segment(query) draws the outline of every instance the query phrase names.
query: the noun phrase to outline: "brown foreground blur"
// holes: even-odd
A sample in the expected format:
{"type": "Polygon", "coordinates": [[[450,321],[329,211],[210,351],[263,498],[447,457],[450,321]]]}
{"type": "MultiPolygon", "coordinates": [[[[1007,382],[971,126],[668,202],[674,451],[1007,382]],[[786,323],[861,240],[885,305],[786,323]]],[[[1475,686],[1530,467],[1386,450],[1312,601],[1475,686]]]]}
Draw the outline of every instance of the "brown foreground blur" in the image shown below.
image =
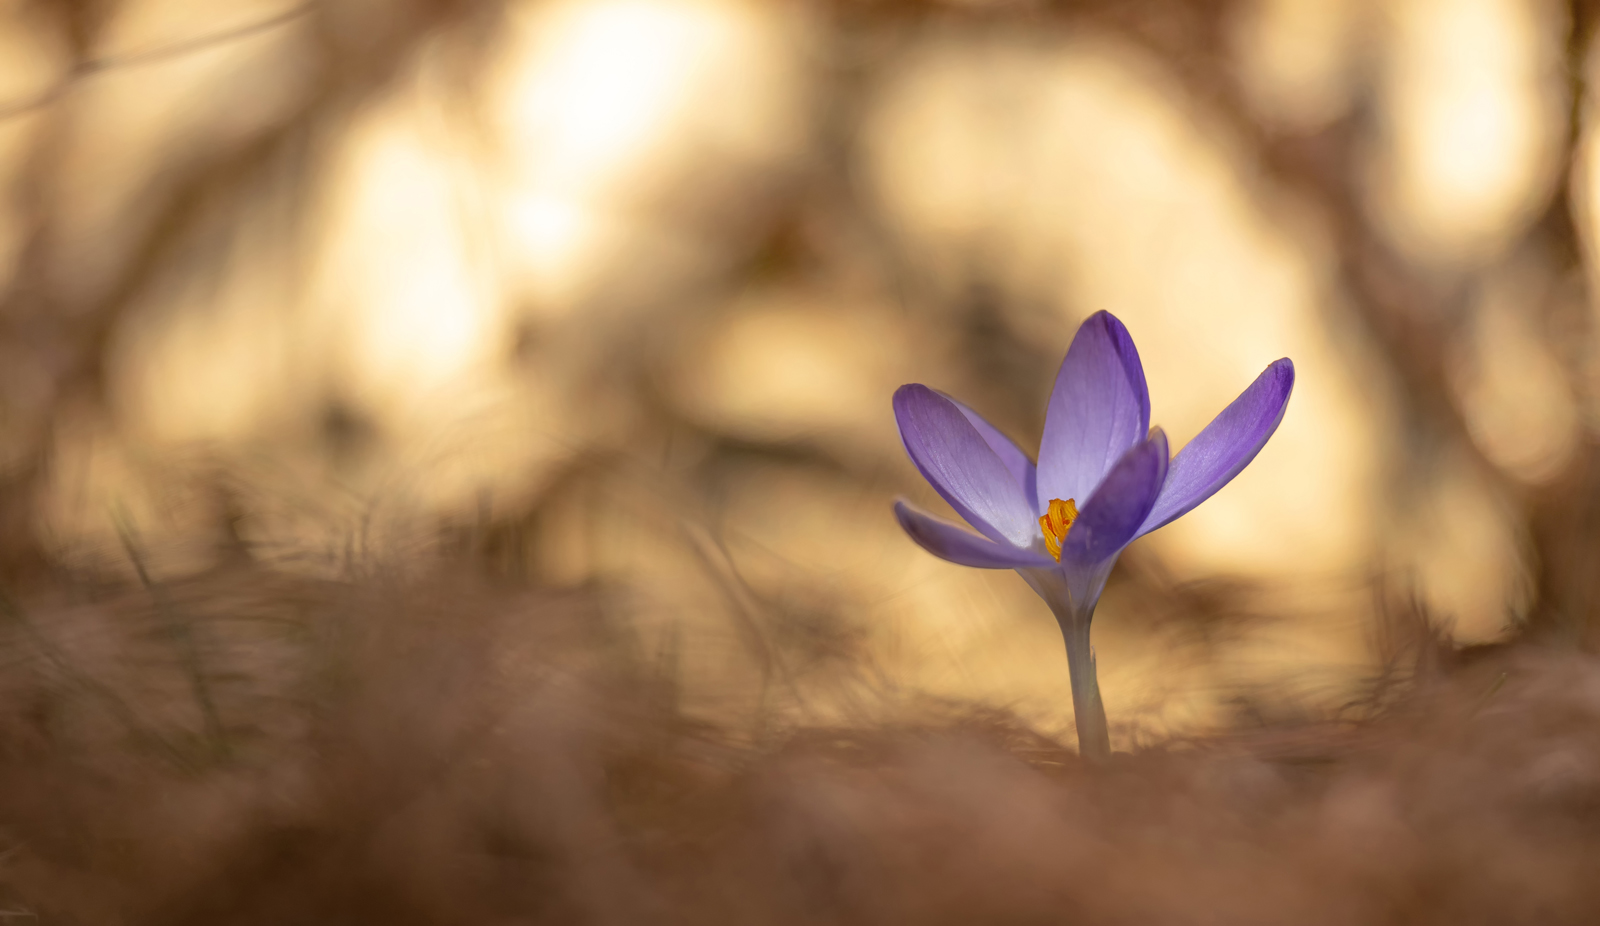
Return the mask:
{"type": "MultiPolygon", "coordinates": [[[[496,588],[444,567],[438,574],[343,583],[265,575],[243,566],[140,594],[5,609],[0,695],[0,908],[41,923],[777,923],[1589,923],[1600,906],[1592,865],[1600,846],[1600,660],[1540,648],[1464,659],[1413,614],[1396,612],[1382,639],[1389,674],[1342,722],[1258,722],[1227,736],[1171,741],[1095,767],[1006,712],[886,691],[864,678],[853,721],[795,728],[770,721],[735,730],[687,714],[674,676],[593,595],[496,588]],[[196,646],[208,654],[204,678],[194,672],[196,646]]],[[[796,649],[769,649],[762,687],[781,687],[796,649]]]]}
{"type": "Polygon", "coordinates": [[[1595,3],[1524,0],[21,0],[0,6],[0,922],[719,922],[1592,922],[1600,901],[1578,867],[1600,841],[1595,718],[1600,702],[1600,303],[1596,299],[1595,3]],[[1272,359],[1294,358],[1297,387],[1280,432],[1246,472],[1198,510],[1128,549],[1111,579],[1093,631],[1117,761],[1103,769],[1076,762],[1063,644],[1046,610],[1014,575],[943,564],[907,541],[889,513],[896,495],[940,510],[899,446],[888,398],[916,381],[961,397],[1031,449],[1055,369],[1080,319],[1105,308],[1126,322],[1146,363],[1155,419],[1181,447],[1272,359]]]}

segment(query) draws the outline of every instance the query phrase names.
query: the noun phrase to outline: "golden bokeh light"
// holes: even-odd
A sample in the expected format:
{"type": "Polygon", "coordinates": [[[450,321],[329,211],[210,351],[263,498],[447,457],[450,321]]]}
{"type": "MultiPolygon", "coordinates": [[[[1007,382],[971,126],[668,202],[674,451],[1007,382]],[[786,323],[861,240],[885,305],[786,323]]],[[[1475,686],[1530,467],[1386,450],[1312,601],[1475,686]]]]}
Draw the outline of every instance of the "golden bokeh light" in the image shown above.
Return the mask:
{"type": "Polygon", "coordinates": [[[170,47],[259,18],[260,11],[281,12],[283,7],[252,4],[236,9],[174,1],[130,4],[112,18],[102,56],[110,64],[75,85],[55,103],[70,113],[62,169],[75,179],[57,191],[64,237],[104,243],[101,247],[70,250],[71,261],[53,268],[55,283],[77,300],[101,299],[107,287],[116,285],[114,270],[130,257],[120,244],[134,241],[149,219],[147,200],[169,181],[173,159],[203,163],[206,156],[254,135],[283,118],[303,97],[309,80],[298,19],[214,45],[201,44],[183,53],[143,58],[135,52],[170,47]]]}
{"type": "Polygon", "coordinates": [[[792,52],[771,12],[734,0],[569,0],[554,4],[526,3],[516,7],[489,98],[502,138],[497,146],[501,187],[494,192],[504,214],[508,266],[537,311],[560,315],[593,290],[621,252],[638,246],[639,225],[648,225],[652,198],[713,162],[736,172],[744,162],[764,163],[788,154],[794,139],[792,52]]]}
{"type": "Polygon", "coordinates": [[[1157,421],[1179,448],[1274,359],[1289,354],[1299,370],[1293,408],[1278,436],[1242,480],[1198,511],[1151,539],[1186,568],[1337,572],[1362,562],[1372,528],[1358,500],[1370,496],[1383,420],[1377,411],[1381,396],[1362,393],[1329,348],[1318,317],[1319,273],[1313,235],[1298,249],[1282,235],[1294,213],[1270,214],[1254,203],[1226,142],[1204,131],[1150,64],[1113,43],[1081,36],[1042,49],[1035,36],[1028,43],[933,47],[910,62],[881,100],[874,175],[890,208],[923,251],[929,274],[970,263],[961,252],[991,256],[1009,291],[1057,311],[1054,323],[1029,328],[1033,337],[1051,336],[1064,352],[1072,317],[1091,308],[1112,310],[1128,323],[1144,359],[1157,421]]]}
{"type": "MultiPolygon", "coordinates": [[[[509,39],[498,44],[487,141],[426,58],[416,75],[364,110],[344,132],[311,196],[318,236],[311,254],[286,253],[268,225],[234,243],[235,257],[222,277],[164,293],[170,304],[123,339],[117,393],[137,439],[175,448],[204,441],[217,452],[269,440],[292,456],[308,432],[294,424],[331,399],[369,420],[384,450],[355,482],[366,491],[403,486],[409,504],[444,513],[485,492],[514,495],[607,429],[563,398],[571,377],[588,375],[569,355],[524,372],[509,365],[520,313],[564,308],[610,284],[618,261],[653,256],[629,270],[637,286],[670,284],[672,260],[661,258],[665,223],[650,191],[708,163],[738,164],[778,156],[792,137],[771,24],[748,7],[732,3],[628,1],[526,6],[515,10],[509,39]],[[746,90],[708,115],[699,100],[723,83],[746,90]]],[[[74,195],[105,222],[127,218],[126,195],[145,179],[141,150],[158,151],[198,116],[180,96],[202,94],[194,80],[206,68],[247,67],[255,44],[282,40],[271,33],[194,58],[108,77],[84,105],[134,112],[125,102],[141,93],[172,101],[130,124],[140,136],[115,135],[117,122],[98,123],[85,151],[113,142],[136,153],[74,195]]],[[[137,47],[172,24],[157,11],[118,42],[137,47]]]]}
{"type": "Polygon", "coordinates": [[[1387,28],[1383,106],[1384,143],[1375,155],[1368,206],[1381,216],[1397,246],[1422,259],[1446,265],[1492,256],[1539,212],[1557,181],[1566,126],[1561,53],[1563,19],[1554,4],[1516,0],[1407,0],[1380,5],[1387,28]]]}
{"type": "Polygon", "coordinates": [[[1526,262],[1511,265],[1487,282],[1472,313],[1470,332],[1456,358],[1454,371],[1469,428],[1480,449],[1499,467],[1524,482],[1536,484],[1547,481],[1566,468],[1578,447],[1582,432],[1581,409],[1550,342],[1549,333],[1541,327],[1538,309],[1551,299],[1550,287],[1558,284],[1544,268],[1526,262]]]}
{"type": "Polygon", "coordinates": [[[483,196],[471,171],[470,152],[460,147],[440,104],[419,92],[372,112],[351,133],[342,168],[330,186],[330,215],[315,299],[329,326],[325,342],[345,354],[331,358],[362,404],[382,402],[411,407],[432,401],[446,402],[463,381],[492,375],[498,342],[505,336],[491,242],[486,240],[483,196]]]}
{"type": "MultiPolygon", "coordinates": [[[[1581,136],[1576,141],[1570,168],[1572,209],[1584,259],[1584,276],[1590,293],[1600,284],[1600,132],[1595,131],[1600,115],[1594,97],[1592,93],[1583,100],[1580,112],[1581,136]]],[[[1600,361],[1591,358],[1584,369],[1584,382],[1581,388],[1583,398],[1581,412],[1589,434],[1600,433],[1600,361]]],[[[1591,81],[1600,76],[1600,41],[1592,40],[1584,55],[1585,77],[1591,81]]],[[[1600,321],[1600,302],[1589,297],[1586,314],[1592,324],[1600,321]]]]}
{"type": "Polygon", "coordinates": [[[884,398],[904,381],[908,336],[881,305],[855,303],[844,295],[795,293],[754,294],[706,327],[706,341],[683,351],[686,367],[679,375],[685,407],[718,426],[749,437],[781,439],[803,436],[847,436],[852,443],[893,450],[894,434],[886,428],[888,404],[884,398]]]}
{"type": "Polygon", "coordinates": [[[1539,0],[20,0],[0,4],[0,922],[245,922],[1052,921],[1387,922],[1581,922],[1594,905],[1582,813],[1595,803],[1600,686],[1600,17],[1592,5],[1539,0]],[[1029,544],[1038,557],[1016,571],[916,521],[901,505],[1029,544]],[[1181,458],[1160,486],[1159,435],[1138,442],[1119,329],[1141,356],[1153,424],[1181,458]],[[1055,457],[1033,487],[1021,461],[926,390],[962,401],[1037,460],[1048,413],[1055,457]],[[1074,487],[1034,524],[1018,501],[1059,483],[1062,453],[1074,487]],[[1092,565],[1151,510],[1196,506],[1092,565]],[[1196,448],[1197,436],[1266,371],[1269,376],[1196,448]]]}
{"type": "Polygon", "coordinates": [[[1409,516],[1401,530],[1385,538],[1392,567],[1411,584],[1410,591],[1428,605],[1456,640],[1467,643],[1483,643],[1505,638],[1515,622],[1525,616],[1529,602],[1528,570],[1517,525],[1512,520],[1506,499],[1461,457],[1446,461],[1405,505],[1409,516]]]}
{"type": "Polygon", "coordinates": [[[1239,6],[1231,23],[1241,82],[1255,107],[1275,126],[1301,130],[1317,128],[1343,115],[1350,106],[1356,68],[1364,34],[1370,30],[1375,10],[1367,0],[1256,0],[1239,6]]]}
{"type": "Polygon", "coordinates": [[[623,167],[654,153],[686,106],[694,102],[706,80],[715,78],[719,58],[738,53],[743,38],[728,6],[688,0],[597,0],[549,5],[529,5],[519,11],[522,44],[509,66],[505,104],[516,149],[541,161],[535,169],[551,186],[580,196],[591,193],[623,167]]]}
{"type": "MultiPolygon", "coordinates": [[[[1508,253],[1555,190],[1563,130],[1557,11],[1507,0],[1244,3],[1217,30],[1224,82],[1205,89],[1115,21],[997,25],[1009,5],[964,5],[971,30],[936,21],[818,53],[837,31],[871,26],[738,0],[526,0],[495,9],[491,29],[440,25],[393,62],[393,72],[291,133],[271,134],[312,100],[319,11],[257,3],[215,6],[170,0],[122,6],[98,38],[93,69],[46,108],[61,141],[46,279],[62,303],[89,312],[119,285],[151,224],[185,228],[170,253],[205,255],[152,274],[106,332],[104,409],[85,399],[56,426],[43,517],[59,555],[96,568],[126,568],[118,524],[135,523],[162,576],[204,566],[225,504],[243,508],[236,532],[257,549],[335,551],[352,536],[407,555],[469,542],[496,545],[497,568],[555,586],[627,588],[643,640],[678,647],[688,700],[735,725],[754,721],[745,611],[775,614],[761,633],[801,635],[815,651],[783,697],[835,717],[860,693],[829,668],[850,656],[902,689],[1005,707],[1052,730],[1071,723],[1057,629],[1015,576],[951,567],[906,542],[889,512],[894,495],[946,511],[904,457],[888,399],[902,382],[923,382],[968,400],[1034,450],[1053,371],[1082,317],[1104,308],[1123,318],[1140,346],[1158,423],[1181,448],[1274,359],[1294,359],[1298,385],[1281,429],[1251,467],[1210,502],[1143,541],[1106,594],[1095,634],[1121,743],[1224,723],[1239,689],[1281,690],[1323,705],[1351,698],[1369,654],[1361,620],[1379,581],[1410,588],[1467,642],[1495,641],[1530,604],[1533,560],[1516,493],[1554,486],[1583,454],[1591,412],[1565,365],[1563,270],[1539,254],[1508,253]],[[1379,239],[1429,283],[1460,281],[1442,391],[1463,433],[1456,445],[1424,432],[1381,347],[1383,312],[1425,313],[1423,299],[1382,301],[1350,267],[1379,239]],[[1189,588],[1223,576],[1264,619],[1213,641],[1170,618],[1189,588]],[[1370,109],[1378,128],[1349,147],[1349,185],[1307,183],[1286,139],[1330,156],[1370,109]],[[192,220],[151,207],[193,171],[220,165],[192,220]],[[231,200],[206,193],[268,162],[231,200]],[[212,32],[224,38],[174,54],[148,54],[212,32]],[[265,135],[279,140],[234,165],[238,147],[265,135]],[[1362,200],[1341,213],[1323,198],[1343,188],[1362,200]],[[1349,223],[1371,223],[1375,241],[1352,244],[1349,223]]],[[[24,99],[51,86],[65,59],[30,40],[26,24],[0,27],[0,87],[24,99]]],[[[0,164],[17,172],[39,114],[0,120],[0,164]]],[[[0,260],[29,233],[9,212],[0,217],[0,260]]]]}

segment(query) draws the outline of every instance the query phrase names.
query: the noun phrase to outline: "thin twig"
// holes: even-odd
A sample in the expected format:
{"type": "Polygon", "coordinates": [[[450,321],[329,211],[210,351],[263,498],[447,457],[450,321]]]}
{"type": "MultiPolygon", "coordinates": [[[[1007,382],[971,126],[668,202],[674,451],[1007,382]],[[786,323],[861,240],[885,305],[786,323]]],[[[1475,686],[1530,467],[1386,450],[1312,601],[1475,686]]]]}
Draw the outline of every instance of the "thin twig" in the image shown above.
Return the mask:
{"type": "Polygon", "coordinates": [[[193,696],[202,715],[206,741],[225,759],[230,750],[225,730],[211,692],[191,623],[180,615],[166,594],[163,586],[152,579],[130,523],[124,514],[116,513],[113,517],[119,537],[142,584],[150,594],[170,636],[176,641],[180,661],[188,678],[193,696]]]}
{"type": "Polygon", "coordinates": [[[72,663],[40,630],[16,602],[0,591],[0,613],[20,625],[41,654],[69,685],[77,687],[101,700],[136,739],[153,743],[176,765],[185,769],[191,769],[194,763],[179,749],[140,718],[134,710],[114,691],[98,680],[78,670],[72,663]]]}
{"type": "Polygon", "coordinates": [[[77,64],[63,77],[31,99],[0,107],[0,120],[16,117],[49,105],[64,95],[77,80],[112,70],[150,65],[239,40],[293,21],[312,11],[317,5],[317,0],[307,1],[260,20],[194,38],[182,40],[142,52],[88,59],[77,64]]]}

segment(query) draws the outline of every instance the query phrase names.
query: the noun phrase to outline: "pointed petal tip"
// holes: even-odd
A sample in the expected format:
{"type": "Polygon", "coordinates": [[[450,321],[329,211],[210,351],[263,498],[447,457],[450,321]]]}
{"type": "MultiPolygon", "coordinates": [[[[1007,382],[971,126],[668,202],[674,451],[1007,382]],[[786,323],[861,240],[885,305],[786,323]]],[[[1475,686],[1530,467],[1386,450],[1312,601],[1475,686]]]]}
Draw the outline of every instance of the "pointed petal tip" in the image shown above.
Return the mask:
{"type": "Polygon", "coordinates": [[[1268,365],[1256,379],[1172,460],[1160,496],[1138,534],[1149,533],[1188,512],[1222,488],[1254,460],[1283,420],[1294,384],[1295,373],[1292,361],[1286,357],[1268,365]]]}
{"type": "MultiPolygon", "coordinates": [[[[1100,329],[1123,357],[1124,364],[1139,364],[1137,351],[1130,333],[1126,326],[1118,317],[1106,310],[1098,310],[1092,314],[1080,325],[1080,329],[1096,326],[1100,329]]],[[[1142,378],[1142,365],[1139,365],[1139,374],[1142,378]]],[[[1129,374],[1134,374],[1130,369],[1129,374]]]]}
{"type": "Polygon", "coordinates": [[[917,383],[908,383],[897,388],[892,397],[892,404],[898,410],[904,402],[920,391],[933,391],[923,384],[917,383]]]}
{"type": "Polygon", "coordinates": [[[1077,332],[1058,371],[1049,402],[1039,455],[1035,499],[1041,512],[1051,498],[1083,497],[1102,481],[1123,455],[1149,436],[1150,404],[1148,387],[1137,349],[1124,323],[1109,312],[1101,309],[1085,319],[1077,332]]]}
{"type": "Polygon", "coordinates": [[[1111,330],[1126,331],[1126,326],[1117,316],[1107,310],[1102,309],[1094,312],[1086,319],[1085,323],[1092,321],[1100,324],[1111,330]]]}
{"type": "Polygon", "coordinates": [[[1281,421],[1294,388],[1296,379],[1296,372],[1292,359],[1284,357],[1270,364],[1257,379],[1270,382],[1270,386],[1265,388],[1263,397],[1269,404],[1276,403],[1277,413],[1272,428],[1276,429],[1276,421],[1281,421]]]}
{"type": "Polygon", "coordinates": [[[1288,396],[1292,391],[1296,380],[1296,370],[1293,362],[1289,357],[1284,357],[1269,364],[1258,378],[1271,382],[1275,391],[1280,392],[1286,400],[1288,396]]]}

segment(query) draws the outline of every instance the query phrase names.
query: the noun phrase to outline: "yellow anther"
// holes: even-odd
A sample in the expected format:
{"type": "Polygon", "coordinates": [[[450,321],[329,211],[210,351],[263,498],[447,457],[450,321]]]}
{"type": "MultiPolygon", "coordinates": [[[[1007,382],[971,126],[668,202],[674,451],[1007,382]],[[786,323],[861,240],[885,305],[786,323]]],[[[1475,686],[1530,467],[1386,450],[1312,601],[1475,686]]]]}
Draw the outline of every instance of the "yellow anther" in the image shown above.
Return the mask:
{"type": "Polygon", "coordinates": [[[1074,499],[1051,499],[1046,514],[1039,518],[1047,548],[1054,559],[1059,563],[1061,556],[1061,545],[1079,514],[1074,499]]]}

